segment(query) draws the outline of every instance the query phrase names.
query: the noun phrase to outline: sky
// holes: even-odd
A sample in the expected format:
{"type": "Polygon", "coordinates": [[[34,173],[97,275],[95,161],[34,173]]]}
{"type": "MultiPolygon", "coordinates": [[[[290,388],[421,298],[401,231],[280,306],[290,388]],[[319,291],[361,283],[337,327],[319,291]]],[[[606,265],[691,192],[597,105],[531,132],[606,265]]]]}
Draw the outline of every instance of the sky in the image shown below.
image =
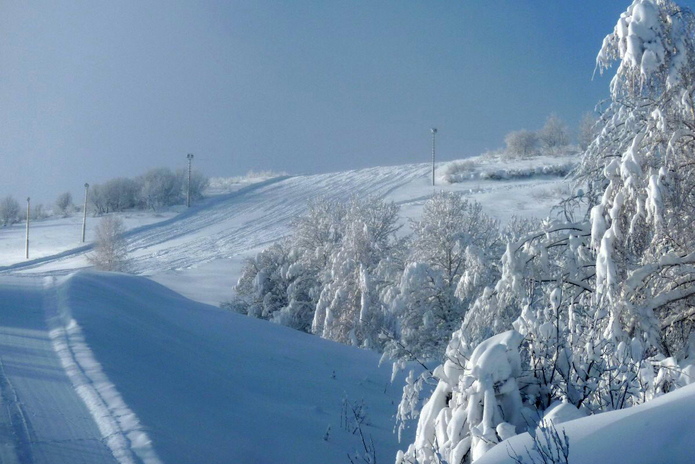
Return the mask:
{"type": "MultiPolygon", "coordinates": [[[[194,153],[193,166],[209,176],[239,176],[251,170],[307,174],[428,161],[431,156],[431,127],[437,127],[437,160],[458,159],[503,147],[504,134],[519,129],[538,130],[553,112],[574,129],[583,115],[608,96],[609,76],[591,78],[603,37],[610,33],[628,1],[487,0],[376,0],[218,0],[60,0],[1,0],[0,13],[0,196],[32,197],[49,204],[64,190],[80,197],[84,183],[100,183],[115,177],[134,177],[154,167],[185,168],[187,153],[194,153]]],[[[693,8],[695,0],[680,3],[693,8]]]]}

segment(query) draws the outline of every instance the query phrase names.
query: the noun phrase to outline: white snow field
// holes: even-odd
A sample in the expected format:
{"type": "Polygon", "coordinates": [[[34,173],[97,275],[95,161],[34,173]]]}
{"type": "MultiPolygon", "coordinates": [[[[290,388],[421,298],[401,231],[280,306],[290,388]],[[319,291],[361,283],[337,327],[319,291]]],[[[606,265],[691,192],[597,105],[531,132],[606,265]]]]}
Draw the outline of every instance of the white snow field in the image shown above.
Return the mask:
{"type": "MultiPolygon", "coordinates": [[[[378,463],[393,462],[397,450],[412,440],[412,428],[399,445],[392,428],[403,379],[390,384],[390,366],[378,366],[379,355],[328,341],[264,321],[244,317],[209,306],[229,298],[243,259],[288,233],[290,221],[305,210],[307,201],[317,197],[346,198],[352,195],[376,195],[401,204],[404,223],[419,216],[424,201],[437,190],[460,191],[482,203],[488,213],[506,222],[513,215],[543,217],[568,185],[566,180],[541,173],[530,177],[486,176],[490,170],[523,172],[533,168],[523,162],[501,164],[479,158],[469,172],[457,171],[458,183],[432,185],[429,164],[377,168],[314,176],[280,177],[238,186],[235,191],[220,193],[183,212],[124,214],[135,275],[84,272],[91,244],[79,244],[81,218],[50,219],[32,224],[31,260],[23,261],[24,229],[20,224],[0,231],[0,462],[21,463],[342,463],[365,451],[356,415],[368,449],[373,441],[378,463]]],[[[695,463],[695,388],[690,386],[639,407],[560,424],[570,435],[570,462],[695,463]]],[[[504,442],[480,461],[485,464],[511,462],[504,442]]],[[[528,437],[523,435],[510,441],[521,455],[528,437]]],[[[88,241],[97,219],[89,218],[88,241]]]]}

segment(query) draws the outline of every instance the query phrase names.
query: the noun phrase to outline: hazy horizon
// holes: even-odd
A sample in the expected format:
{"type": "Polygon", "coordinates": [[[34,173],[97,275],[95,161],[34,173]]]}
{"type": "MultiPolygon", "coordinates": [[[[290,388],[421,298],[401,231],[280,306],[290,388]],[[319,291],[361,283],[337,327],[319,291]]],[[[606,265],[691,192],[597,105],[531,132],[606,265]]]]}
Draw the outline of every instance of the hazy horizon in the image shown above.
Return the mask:
{"type": "Polygon", "coordinates": [[[542,2],[497,0],[489,2],[375,2],[253,1],[167,2],[156,0],[147,2],[33,2],[9,1],[0,3],[0,155],[4,161],[0,176],[0,194],[50,203],[64,190],[79,196],[83,183],[100,183],[117,176],[136,176],[153,167],[185,168],[187,152],[195,155],[194,166],[209,176],[237,176],[255,169],[305,174],[426,161],[430,154],[430,127],[438,127],[438,160],[447,161],[502,147],[505,133],[517,129],[539,130],[550,113],[557,113],[573,130],[582,116],[608,95],[609,75],[592,80],[595,58],[604,38],[631,2],[542,2]]]}

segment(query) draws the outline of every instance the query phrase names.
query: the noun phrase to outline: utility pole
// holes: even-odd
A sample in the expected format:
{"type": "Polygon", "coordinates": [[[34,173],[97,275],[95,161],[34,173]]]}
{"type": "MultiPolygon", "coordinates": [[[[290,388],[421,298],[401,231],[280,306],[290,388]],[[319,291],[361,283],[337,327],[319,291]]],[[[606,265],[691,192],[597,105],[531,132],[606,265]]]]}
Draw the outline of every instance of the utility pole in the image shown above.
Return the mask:
{"type": "Polygon", "coordinates": [[[191,201],[191,171],[192,161],[194,157],[194,155],[190,153],[187,155],[188,163],[188,175],[187,196],[187,207],[190,207],[191,201]]]}
{"type": "Polygon", "coordinates": [[[87,210],[88,198],[88,193],[89,185],[90,184],[86,183],[84,185],[85,189],[85,193],[83,211],[82,237],[81,238],[82,243],[86,242],[85,241],[86,233],[87,210]]]}
{"type": "Polygon", "coordinates": [[[432,184],[434,187],[435,183],[435,142],[437,130],[436,128],[432,128],[431,130],[432,136],[432,184]]]}
{"type": "Polygon", "coordinates": [[[29,260],[29,239],[30,217],[30,197],[27,197],[27,202],[26,223],[26,240],[25,255],[25,259],[29,260]]]}

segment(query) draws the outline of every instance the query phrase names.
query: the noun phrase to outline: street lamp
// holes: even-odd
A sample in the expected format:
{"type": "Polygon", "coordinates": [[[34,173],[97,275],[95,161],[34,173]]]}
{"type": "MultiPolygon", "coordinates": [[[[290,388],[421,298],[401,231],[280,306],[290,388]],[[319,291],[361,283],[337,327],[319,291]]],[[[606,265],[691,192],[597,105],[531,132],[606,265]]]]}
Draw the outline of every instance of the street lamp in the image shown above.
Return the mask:
{"type": "Polygon", "coordinates": [[[194,155],[190,153],[187,155],[188,163],[188,175],[187,196],[187,207],[190,207],[191,199],[191,171],[192,161],[194,157],[194,155]]]}
{"type": "Polygon", "coordinates": [[[434,187],[435,183],[435,140],[437,131],[436,127],[431,129],[432,137],[432,184],[434,187]]]}
{"type": "Polygon", "coordinates": [[[84,185],[85,189],[85,193],[83,211],[82,237],[82,243],[86,242],[85,241],[86,231],[87,210],[88,194],[89,184],[85,183],[84,185]]]}
{"type": "Polygon", "coordinates": [[[29,237],[30,215],[30,197],[27,197],[27,202],[26,223],[26,240],[25,255],[25,259],[29,260],[29,237]]]}

